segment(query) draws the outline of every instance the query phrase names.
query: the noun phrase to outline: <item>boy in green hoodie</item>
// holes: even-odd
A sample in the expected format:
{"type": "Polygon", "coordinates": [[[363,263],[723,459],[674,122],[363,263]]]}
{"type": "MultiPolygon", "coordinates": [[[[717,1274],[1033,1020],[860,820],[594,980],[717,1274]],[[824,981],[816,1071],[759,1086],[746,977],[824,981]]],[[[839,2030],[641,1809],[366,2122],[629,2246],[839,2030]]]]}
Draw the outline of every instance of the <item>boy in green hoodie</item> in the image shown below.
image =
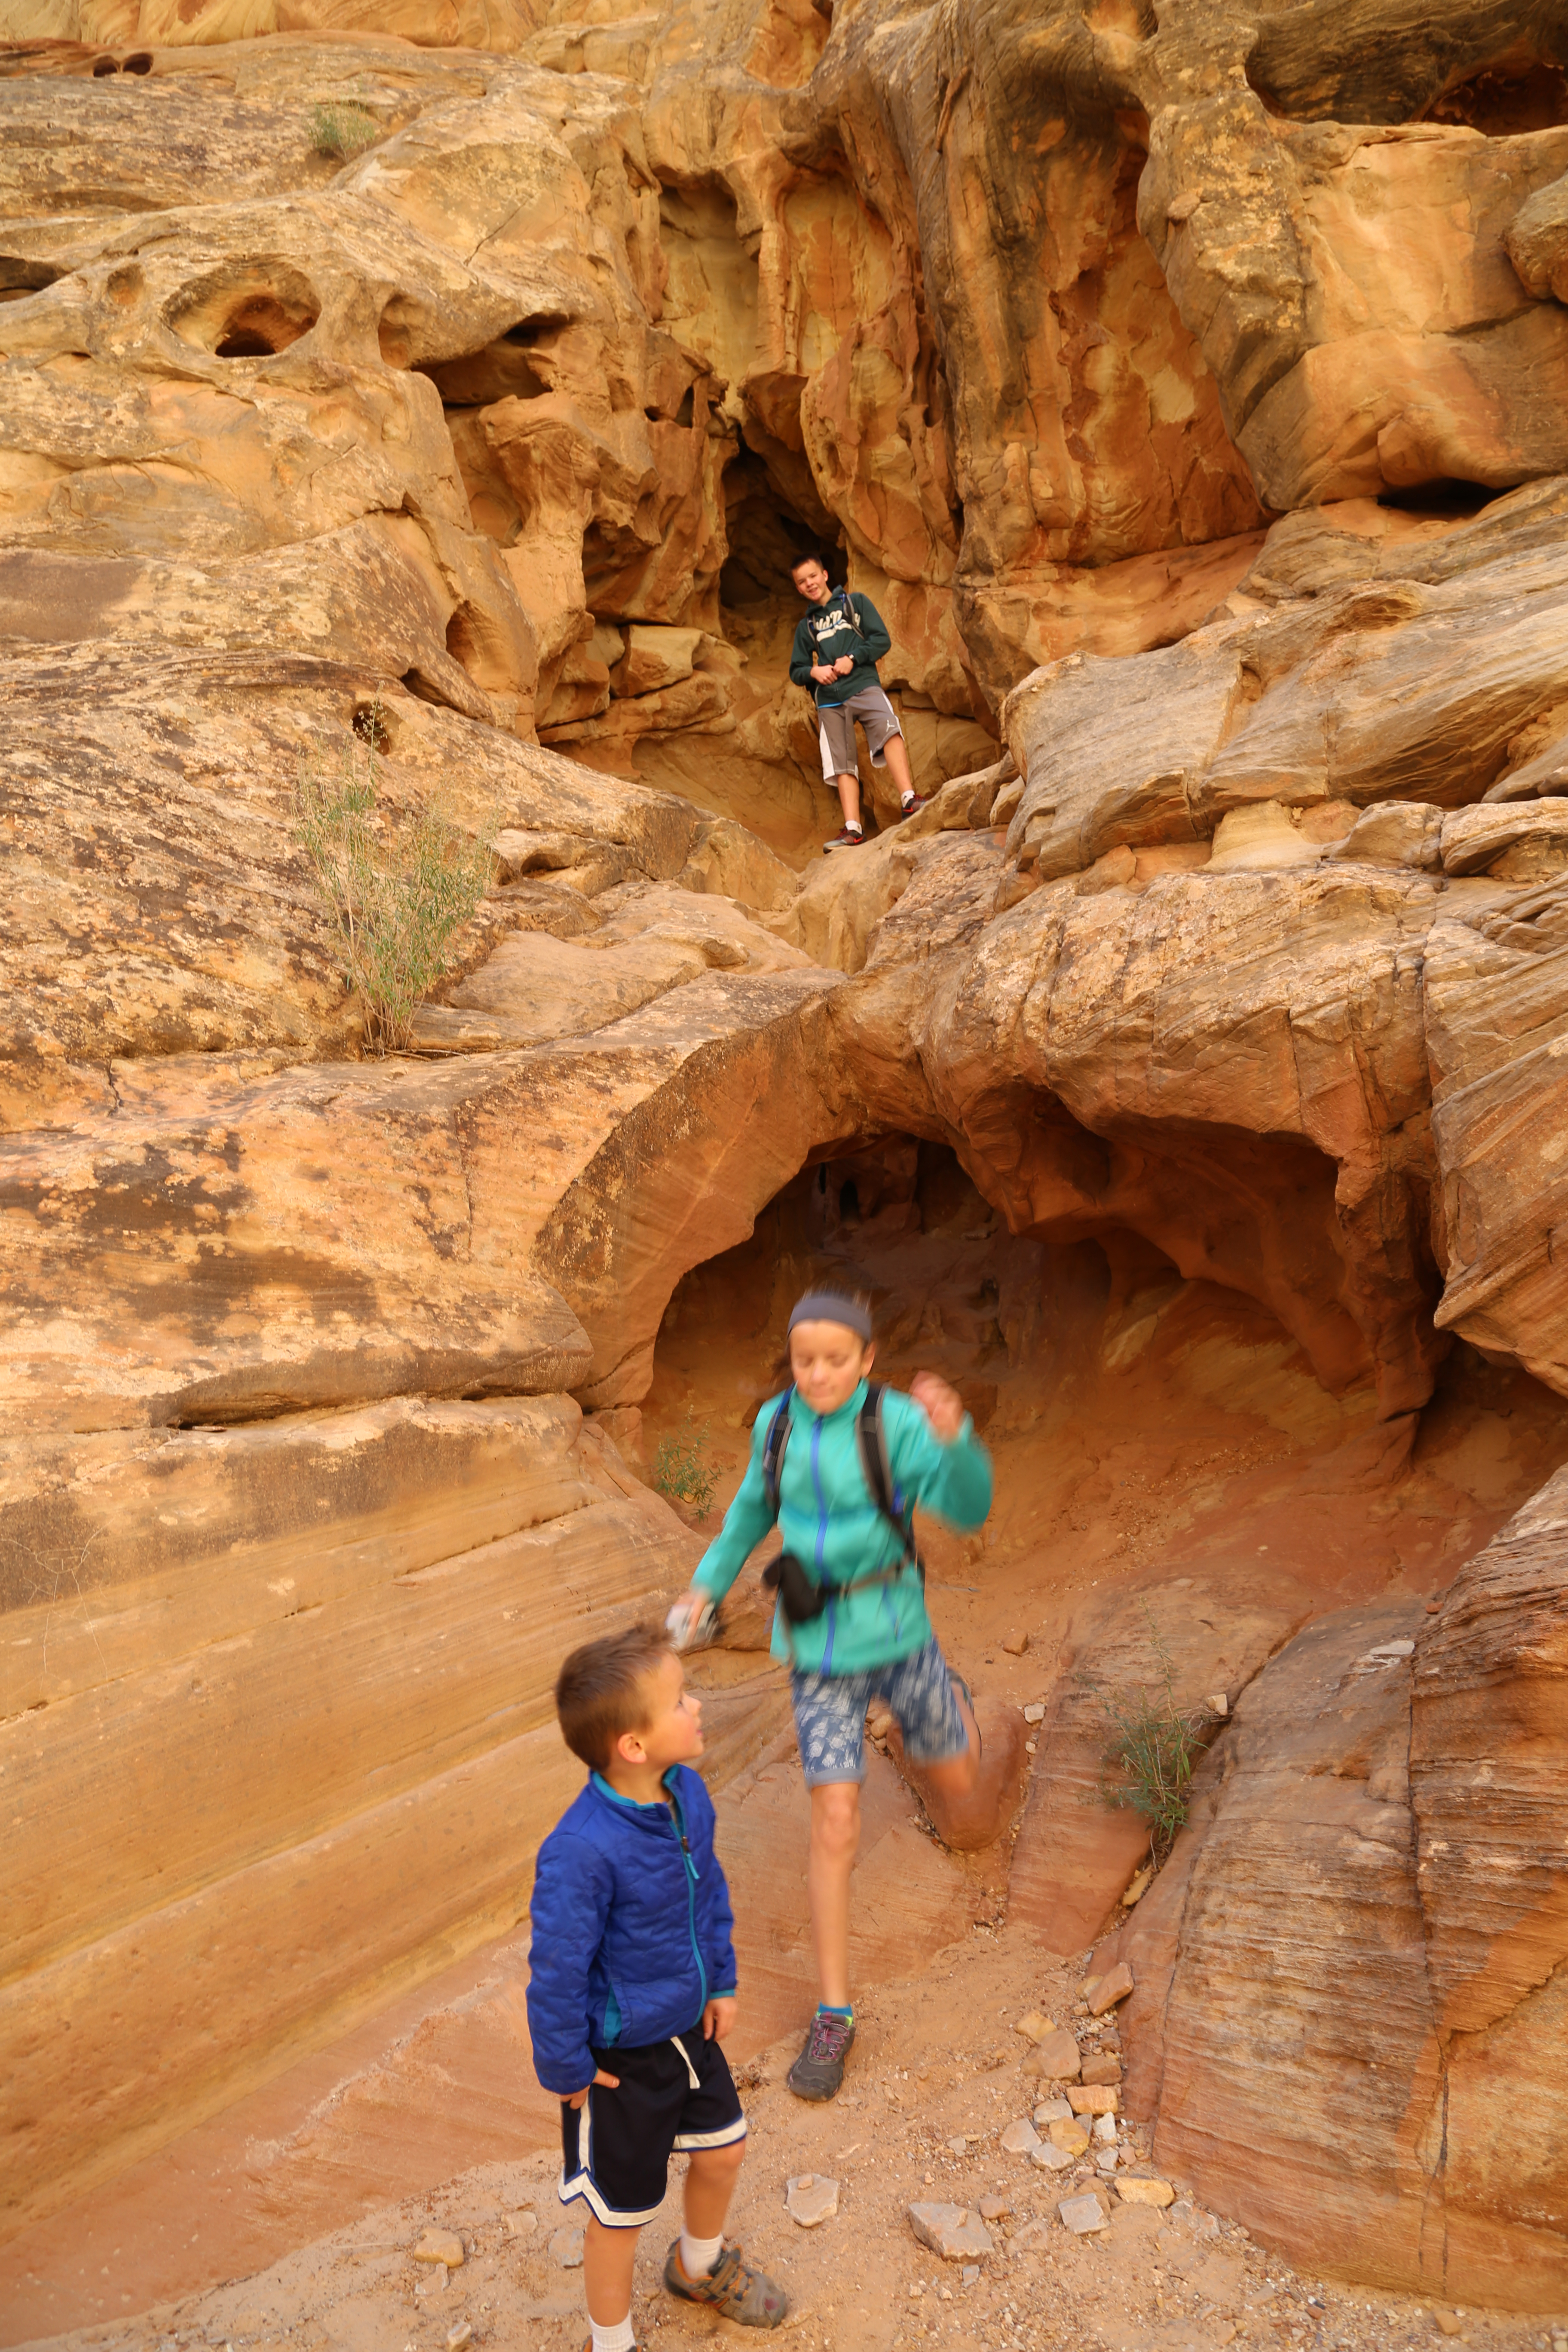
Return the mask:
{"type": "Polygon", "coordinates": [[[874,1354],[869,1308],[860,1297],[826,1289],[806,1294],[793,1309],[788,1340],[793,1385],[758,1412],[747,1472],[682,1605],[691,1626],[703,1604],[719,1601],[776,1518],[784,1549],[772,1654],[792,1666],[792,1699],[812,1811],[808,1885],[821,2001],[788,2084],[801,2097],[823,2101],[837,2094],[855,2029],[848,1979],[849,1886],[858,1841],[866,1705],[879,1696],[900,1722],[906,1756],[942,1795],[966,1795],[978,1775],[980,1743],[966,1690],[951,1676],[931,1625],[909,1520],[916,1502],[965,1531],[982,1525],[992,1502],[991,1467],[955,1390],[932,1373],[917,1373],[910,1396],[884,1390],[879,1406],[891,1493],[879,1502],[871,1475],[879,1459],[864,1410],[874,1354]]]}
{"type": "Polygon", "coordinates": [[[811,690],[817,710],[824,779],[837,787],[843,818],[842,831],[825,845],[825,853],[863,842],[855,729],[858,721],[864,730],[872,766],[889,768],[899,792],[901,814],[906,817],[925,803],[916,794],[899,718],[879,679],[877,664],[891,648],[891,638],[874,604],[864,594],[832,590],[826,566],[816,555],[803,557],[791,570],[795,587],[811,608],[797,625],[790,655],[792,681],[811,690]]]}

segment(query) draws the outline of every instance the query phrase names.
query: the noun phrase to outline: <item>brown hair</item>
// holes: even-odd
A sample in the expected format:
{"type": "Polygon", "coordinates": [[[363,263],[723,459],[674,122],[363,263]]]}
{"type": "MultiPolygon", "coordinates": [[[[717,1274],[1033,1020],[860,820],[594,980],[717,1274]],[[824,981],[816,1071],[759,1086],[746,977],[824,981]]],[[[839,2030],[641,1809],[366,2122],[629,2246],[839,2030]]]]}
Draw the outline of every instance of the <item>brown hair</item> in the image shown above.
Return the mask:
{"type": "Polygon", "coordinates": [[[563,1661],[555,1686],[555,1703],[562,1733],[569,1748],[592,1769],[603,1770],[613,1756],[616,1742],[621,1733],[646,1728],[650,1719],[646,1685],[648,1678],[664,1658],[673,1654],[671,1641],[663,1627],[639,1623],[577,1647],[563,1661]]]}

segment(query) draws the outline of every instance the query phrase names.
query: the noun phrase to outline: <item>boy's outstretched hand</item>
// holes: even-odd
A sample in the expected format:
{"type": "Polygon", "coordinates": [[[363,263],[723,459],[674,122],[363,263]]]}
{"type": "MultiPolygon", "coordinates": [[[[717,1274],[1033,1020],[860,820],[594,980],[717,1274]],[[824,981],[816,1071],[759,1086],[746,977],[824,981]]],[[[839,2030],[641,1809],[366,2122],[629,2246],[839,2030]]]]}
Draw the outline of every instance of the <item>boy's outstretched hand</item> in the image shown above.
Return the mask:
{"type": "Polygon", "coordinates": [[[925,1412],[939,1441],[944,1444],[952,1444],[960,1434],[965,1410],[958,1391],[934,1372],[921,1370],[916,1373],[910,1384],[910,1393],[925,1412]]]}
{"type": "Polygon", "coordinates": [[[703,2025],[704,2038],[722,2041],[732,2028],[739,2002],[734,1997],[720,1997],[709,2000],[705,2011],[703,2025]]]}
{"type": "Polygon", "coordinates": [[[566,2100],[565,2104],[574,2109],[581,2109],[587,2097],[589,2089],[595,2086],[619,2087],[620,2079],[602,2070],[596,2070],[592,2084],[566,2100]]]}

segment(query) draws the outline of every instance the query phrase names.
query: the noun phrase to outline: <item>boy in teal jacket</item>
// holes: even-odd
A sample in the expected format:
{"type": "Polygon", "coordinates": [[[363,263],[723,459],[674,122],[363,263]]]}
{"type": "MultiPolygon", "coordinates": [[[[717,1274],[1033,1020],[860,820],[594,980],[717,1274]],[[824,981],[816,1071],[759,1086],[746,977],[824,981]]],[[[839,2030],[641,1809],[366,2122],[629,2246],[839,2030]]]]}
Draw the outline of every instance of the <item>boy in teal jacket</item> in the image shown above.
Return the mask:
{"type": "MultiPolygon", "coordinates": [[[[789,1563],[771,1634],[773,1654],[792,1666],[792,1700],[812,1812],[808,1886],[822,2000],[788,2084],[803,2098],[829,2099],[838,2092],[855,2026],[848,1983],[849,1885],[859,1838],[859,1785],[864,1777],[864,1718],[868,1699],[879,1696],[900,1722],[906,1755],[940,1793],[959,1798],[974,1786],[981,1748],[966,1691],[950,1675],[926,1611],[921,1571],[904,1528],[875,1500],[864,1465],[858,1425],[874,1357],[869,1310],[857,1297],[820,1290],[796,1303],[789,1330],[792,1388],[758,1412],[748,1467],[719,1536],[700,1563],[686,1606],[692,1622],[701,1603],[721,1599],[776,1518],[789,1563]],[[782,1407],[789,1421],[781,1460],[773,1434],[778,1509],[769,1496],[770,1437],[782,1407]]],[[[881,1407],[895,1513],[921,1505],[965,1531],[983,1524],[993,1498],[990,1464],[956,1391],[934,1374],[921,1372],[910,1396],[886,1390],[881,1407]]]]}

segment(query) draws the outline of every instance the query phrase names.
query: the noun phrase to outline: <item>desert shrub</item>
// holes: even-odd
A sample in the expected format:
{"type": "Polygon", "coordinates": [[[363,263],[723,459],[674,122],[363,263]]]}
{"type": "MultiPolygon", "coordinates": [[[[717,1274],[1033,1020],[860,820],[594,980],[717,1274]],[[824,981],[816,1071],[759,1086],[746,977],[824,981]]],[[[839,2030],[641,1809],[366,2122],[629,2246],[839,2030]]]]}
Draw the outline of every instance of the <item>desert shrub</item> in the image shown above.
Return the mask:
{"type": "Polygon", "coordinates": [[[335,763],[320,751],[302,763],[297,785],[295,835],[311,862],[321,892],[338,919],[346,947],[346,982],[364,1001],[367,1045],[383,1055],[406,1045],[414,1012],[445,968],[453,938],[473,916],[489,881],[495,830],[493,820],[479,836],[459,829],[437,804],[397,821],[377,808],[378,749],[387,733],[377,706],[348,735],[335,763]]]}
{"type": "Polygon", "coordinates": [[[382,126],[367,108],[353,100],[337,100],[319,104],[312,109],[310,119],[311,142],[316,152],[348,160],[363,151],[381,135],[382,126]]]}
{"type": "Polygon", "coordinates": [[[1191,1779],[1213,1722],[1209,1710],[1182,1708],[1175,1696],[1173,1661],[1151,1611],[1144,1604],[1157,1670],[1154,1681],[1119,1690],[1099,1689],[1099,1702],[1109,1728],[1100,1791],[1103,1801],[1111,1808],[1135,1810],[1149,1822],[1151,1848],[1156,1863],[1163,1861],[1187,1817],[1191,1779]]]}
{"type": "Polygon", "coordinates": [[[652,1486],[668,1499],[687,1505],[700,1517],[707,1515],[716,1490],[716,1476],[705,1455],[710,1424],[696,1427],[689,1410],[677,1432],[661,1439],[656,1450],[652,1468],[652,1486]]]}

